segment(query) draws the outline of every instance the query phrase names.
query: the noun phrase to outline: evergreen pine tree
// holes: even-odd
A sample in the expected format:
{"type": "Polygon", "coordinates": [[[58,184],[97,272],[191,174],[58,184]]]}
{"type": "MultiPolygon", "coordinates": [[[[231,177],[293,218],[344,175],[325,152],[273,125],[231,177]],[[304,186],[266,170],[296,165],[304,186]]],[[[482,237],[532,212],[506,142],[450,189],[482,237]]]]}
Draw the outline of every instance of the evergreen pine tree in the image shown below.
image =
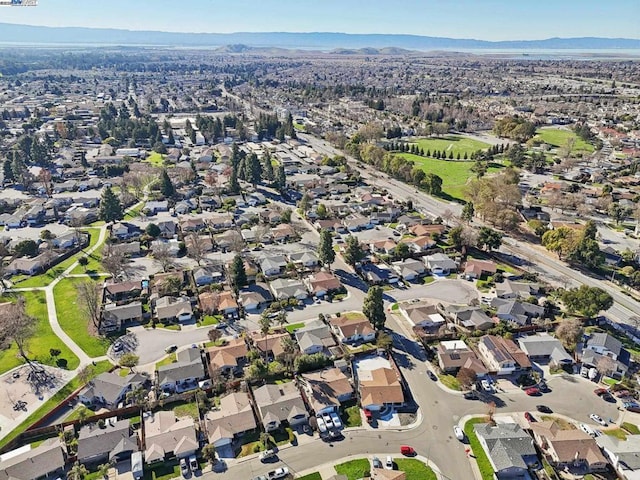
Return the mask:
{"type": "Polygon", "coordinates": [[[165,198],[171,198],[175,193],[175,189],[167,172],[166,169],[163,169],[161,177],[161,184],[160,189],[165,198]]]}
{"type": "Polygon", "coordinates": [[[109,186],[104,191],[100,202],[99,213],[100,219],[106,222],[120,221],[124,216],[123,208],[120,201],[109,186]]]}

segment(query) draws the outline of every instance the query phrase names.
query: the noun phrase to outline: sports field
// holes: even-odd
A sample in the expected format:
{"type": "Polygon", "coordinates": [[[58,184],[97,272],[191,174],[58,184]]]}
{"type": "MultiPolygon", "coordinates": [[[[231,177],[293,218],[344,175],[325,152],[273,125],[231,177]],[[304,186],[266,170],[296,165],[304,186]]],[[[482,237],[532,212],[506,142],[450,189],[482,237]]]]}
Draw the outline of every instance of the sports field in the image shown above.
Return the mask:
{"type": "Polygon", "coordinates": [[[586,153],[591,153],[594,151],[594,147],[580,138],[572,131],[567,129],[549,128],[541,128],[537,130],[535,138],[540,139],[550,145],[557,147],[564,147],[567,143],[568,139],[573,138],[575,142],[573,149],[573,153],[577,153],[581,152],[586,153]]]}
{"type": "Polygon", "coordinates": [[[455,158],[459,152],[462,157],[466,152],[468,156],[472,153],[476,151],[488,148],[491,145],[477,140],[462,136],[452,135],[441,137],[432,137],[419,139],[414,143],[426,152],[428,150],[432,152],[436,151],[445,151],[447,155],[452,152],[455,158]]]}

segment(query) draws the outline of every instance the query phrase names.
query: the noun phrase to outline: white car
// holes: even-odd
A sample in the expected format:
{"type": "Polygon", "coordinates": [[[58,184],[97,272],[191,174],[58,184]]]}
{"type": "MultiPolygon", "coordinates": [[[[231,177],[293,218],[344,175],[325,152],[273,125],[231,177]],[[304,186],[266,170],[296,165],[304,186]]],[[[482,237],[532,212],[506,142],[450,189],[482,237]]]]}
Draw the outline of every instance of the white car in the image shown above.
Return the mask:
{"type": "Polygon", "coordinates": [[[327,427],[322,418],[321,417],[317,417],[317,421],[318,429],[320,432],[320,433],[324,433],[327,431],[327,427]]]}
{"type": "Polygon", "coordinates": [[[486,380],[484,378],[481,382],[482,387],[484,391],[488,392],[492,392],[493,390],[490,383],[486,380]]]}
{"type": "Polygon", "coordinates": [[[394,469],[394,465],[393,460],[391,456],[387,456],[386,459],[384,466],[385,469],[392,470],[394,469]]]}
{"type": "Polygon", "coordinates": [[[273,471],[269,472],[268,471],[267,477],[271,480],[275,480],[287,477],[289,474],[288,468],[286,467],[280,467],[273,471]]]}
{"type": "Polygon", "coordinates": [[[182,476],[185,477],[188,475],[189,475],[190,471],[189,467],[185,458],[182,458],[180,461],[180,468],[182,476]]]}
{"type": "Polygon", "coordinates": [[[608,424],[606,421],[599,416],[595,414],[590,414],[590,419],[591,419],[595,422],[603,426],[607,426],[608,424]]]}
{"type": "Polygon", "coordinates": [[[332,420],[329,414],[324,414],[322,417],[322,418],[328,429],[330,429],[334,428],[334,425],[332,420]]]}
{"type": "Polygon", "coordinates": [[[579,425],[580,430],[581,430],[585,433],[593,437],[597,436],[596,435],[596,432],[590,427],[587,425],[583,423],[579,425]]]}
{"type": "Polygon", "coordinates": [[[458,426],[454,426],[453,429],[455,437],[460,441],[463,441],[465,437],[463,430],[458,426]]]}
{"type": "Polygon", "coordinates": [[[342,422],[338,414],[334,412],[331,412],[330,415],[332,421],[335,428],[338,429],[342,429],[342,422]]]}

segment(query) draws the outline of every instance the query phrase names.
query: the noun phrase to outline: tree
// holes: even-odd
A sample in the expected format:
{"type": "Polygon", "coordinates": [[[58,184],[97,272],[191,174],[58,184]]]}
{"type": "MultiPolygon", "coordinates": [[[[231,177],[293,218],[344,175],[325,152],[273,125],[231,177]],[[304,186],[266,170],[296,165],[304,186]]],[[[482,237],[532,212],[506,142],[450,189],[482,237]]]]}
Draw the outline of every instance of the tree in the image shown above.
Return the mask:
{"type": "Polygon", "coordinates": [[[295,359],[298,353],[297,344],[290,336],[286,336],[281,339],[281,345],[283,352],[283,358],[286,370],[290,372],[293,370],[295,359]]]}
{"type": "Polygon", "coordinates": [[[502,234],[488,227],[481,227],[479,231],[477,242],[478,242],[478,247],[484,250],[485,249],[489,251],[499,248],[502,242],[502,234]]]}
{"type": "Polygon", "coordinates": [[[561,299],[568,309],[573,312],[577,312],[582,314],[586,317],[591,318],[595,316],[598,312],[609,309],[613,304],[613,299],[610,294],[598,287],[590,287],[582,284],[579,288],[575,288],[563,291],[561,295],[561,299]]]}
{"type": "Polygon", "coordinates": [[[208,331],[208,337],[210,341],[215,343],[216,342],[222,337],[222,335],[221,331],[215,328],[213,328],[208,331]]]}
{"type": "Polygon", "coordinates": [[[376,343],[376,347],[385,351],[391,351],[393,344],[393,340],[391,336],[384,331],[379,331],[377,335],[376,343]]]}
{"type": "Polygon", "coordinates": [[[622,220],[623,221],[630,213],[630,209],[618,203],[611,203],[608,208],[608,214],[615,222],[618,226],[622,220]]]}
{"type": "Polygon", "coordinates": [[[185,242],[187,247],[187,255],[194,260],[200,265],[201,261],[204,259],[208,248],[207,241],[207,237],[201,236],[195,232],[191,232],[185,242]]]}
{"type": "Polygon", "coordinates": [[[344,246],[344,250],[342,255],[346,263],[355,268],[356,264],[360,262],[364,258],[365,254],[363,250],[357,237],[349,235],[346,240],[344,246]]]}
{"type": "Polygon", "coordinates": [[[3,164],[3,177],[4,183],[12,183],[15,181],[15,177],[13,172],[11,160],[7,159],[6,159],[3,164]]]}
{"type": "Polygon", "coordinates": [[[306,213],[309,209],[311,205],[311,197],[305,192],[300,200],[298,204],[298,207],[303,211],[301,212],[306,213]]]}
{"type": "Polygon", "coordinates": [[[376,330],[380,330],[383,329],[386,321],[386,315],[384,310],[383,297],[383,291],[381,287],[377,286],[373,286],[369,288],[363,304],[363,313],[376,330]]]}
{"type": "Polygon", "coordinates": [[[86,467],[82,464],[76,461],[68,472],[67,477],[70,480],[84,480],[89,473],[86,467]]]}
{"type": "Polygon", "coordinates": [[[88,257],[84,256],[83,256],[78,259],[78,264],[81,266],[86,270],[86,268],[88,265],[89,261],[88,257]]]}
{"type": "Polygon", "coordinates": [[[0,319],[0,342],[5,345],[8,343],[14,342],[17,346],[19,355],[35,370],[35,368],[28,356],[27,348],[28,342],[36,332],[37,320],[26,313],[26,303],[24,297],[20,296],[16,301],[7,308],[8,312],[4,318],[0,319]]]}
{"type": "Polygon", "coordinates": [[[163,272],[167,272],[169,270],[174,266],[175,262],[169,246],[167,243],[159,243],[161,244],[154,245],[152,253],[153,258],[162,268],[163,272]]]}
{"type": "Polygon", "coordinates": [[[99,218],[107,223],[121,220],[124,216],[123,208],[119,199],[112,191],[111,187],[107,187],[104,191],[101,198],[99,210],[99,218]]]}
{"type": "Polygon", "coordinates": [[[283,193],[286,187],[286,176],[283,165],[279,164],[276,170],[275,176],[274,187],[281,193],[283,193]]]}
{"type": "Polygon", "coordinates": [[[105,271],[111,275],[113,280],[117,282],[120,278],[121,275],[126,275],[126,267],[128,260],[125,254],[121,250],[113,248],[111,245],[107,244],[103,249],[101,261],[101,264],[105,271]]]}
{"type": "Polygon", "coordinates": [[[243,259],[240,255],[236,255],[233,259],[231,266],[231,281],[233,286],[236,291],[239,291],[243,287],[247,285],[247,277],[243,259]]]}
{"type": "Polygon", "coordinates": [[[408,258],[411,254],[411,252],[409,246],[406,242],[401,242],[397,244],[397,245],[394,249],[394,255],[399,258],[404,259],[408,258]]]}
{"type": "Polygon", "coordinates": [[[139,360],[139,356],[132,353],[124,353],[119,359],[119,364],[121,367],[128,368],[132,371],[134,367],[138,364],[139,360]]]}
{"type": "Polygon", "coordinates": [[[292,209],[286,208],[281,213],[281,219],[282,223],[286,223],[287,224],[291,222],[292,209]]]}
{"type": "Polygon", "coordinates": [[[458,372],[456,378],[464,389],[469,389],[476,383],[477,375],[475,371],[469,368],[462,367],[458,372]]]}
{"type": "Polygon", "coordinates": [[[207,443],[201,450],[203,458],[208,461],[211,465],[214,465],[217,461],[216,453],[216,449],[214,445],[212,444],[207,443]]]}
{"type": "Polygon", "coordinates": [[[583,328],[582,324],[578,319],[572,318],[567,318],[562,320],[556,329],[556,336],[568,350],[573,350],[580,341],[583,334],[583,328]]]}
{"type": "Polygon", "coordinates": [[[442,185],[443,181],[442,178],[437,175],[432,173],[428,173],[422,182],[423,188],[430,194],[436,196],[440,195],[442,192],[442,185]]]}
{"type": "Polygon", "coordinates": [[[272,161],[270,155],[266,152],[263,157],[262,170],[262,174],[264,179],[268,182],[272,182],[274,179],[274,171],[272,161]]]}
{"type": "Polygon", "coordinates": [[[51,357],[53,358],[57,358],[62,353],[60,349],[54,348],[50,348],[49,351],[51,357]]]}
{"type": "Polygon", "coordinates": [[[24,240],[16,244],[14,248],[14,255],[17,257],[21,257],[25,256],[32,257],[36,256],[38,252],[38,246],[36,242],[32,240],[24,240]]]}
{"type": "Polygon", "coordinates": [[[75,284],[79,306],[84,314],[90,321],[96,330],[99,330],[101,325],[101,290],[96,282],[89,280],[75,284]]]}
{"type": "Polygon", "coordinates": [[[319,219],[323,220],[327,218],[327,214],[328,215],[326,206],[322,203],[321,203],[317,206],[316,211],[316,213],[319,219]]]}
{"type": "Polygon", "coordinates": [[[461,219],[468,223],[472,221],[475,212],[474,211],[474,207],[473,202],[469,201],[464,206],[461,213],[461,219]]]}
{"type": "Polygon", "coordinates": [[[166,169],[162,170],[160,185],[160,190],[162,194],[165,198],[172,198],[175,193],[175,189],[166,169]]]}
{"type": "Polygon", "coordinates": [[[160,228],[154,223],[149,223],[145,229],[145,233],[150,237],[154,239],[158,238],[160,236],[161,232],[160,228]]]}
{"type": "Polygon", "coordinates": [[[330,231],[326,229],[322,229],[320,232],[320,237],[318,247],[318,258],[322,264],[330,270],[331,270],[331,265],[335,260],[335,251],[333,248],[333,239],[332,235],[330,231]]]}
{"type": "Polygon", "coordinates": [[[596,368],[601,375],[605,376],[609,376],[617,370],[616,361],[612,358],[603,354],[596,362],[596,368]]]}
{"type": "Polygon", "coordinates": [[[247,179],[254,187],[260,182],[262,175],[262,167],[258,158],[256,154],[252,152],[249,156],[246,162],[247,173],[246,175],[247,179]]]}
{"type": "Polygon", "coordinates": [[[109,471],[112,467],[113,466],[109,463],[105,463],[107,464],[103,464],[99,465],[98,470],[98,475],[102,477],[103,479],[107,479],[109,475],[109,471]]]}
{"type": "Polygon", "coordinates": [[[269,334],[271,327],[271,319],[264,313],[262,314],[258,322],[259,324],[260,330],[265,340],[265,357],[266,359],[268,354],[268,350],[267,346],[268,344],[267,335],[269,334]]]}
{"type": "Polygon", "coordinates": [[[541,242],[544,247],[548,250],[557,253],[559,259],[569,255],[576,249],[579,241],[577,231],[566,227],[561,227],[556,229],[547,231],[542,235],[541,242]]]}

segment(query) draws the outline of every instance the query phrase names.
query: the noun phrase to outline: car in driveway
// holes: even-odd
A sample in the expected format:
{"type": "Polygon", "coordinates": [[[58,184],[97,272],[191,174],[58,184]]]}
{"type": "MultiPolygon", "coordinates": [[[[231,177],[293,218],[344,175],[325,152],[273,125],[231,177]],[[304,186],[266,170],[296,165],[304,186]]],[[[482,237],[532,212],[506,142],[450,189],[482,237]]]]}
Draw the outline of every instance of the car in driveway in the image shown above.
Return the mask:
{"type": "Polygon", "coordinates": [[[197,459],[195,455],[191,455],[188,460],[190,469],[194,474],[199,468],[199,465],[197,461],[197,459]]]}
{"type": "Polygon", "coordinates": [[[374,456],[371,461],[372,463],[372,468],[375,468],[382,469],[383,467],[381,460],[377,457],[374,456]]]}
{"type": "Polygon", "coordinates": [[[454,436],[460,441],[463,441],[465,437],[464,431],[458,426],[457,425],[453,427],[454,436]]]}
{"type": "Polygon", "coordinates": [[[636,413],[640,413],[640,404],[639,404],[635,402],[623,402],[623,407],[628,411],[636,413]]]}
{"type": "Polygon", "coordinates": [[[553,413],[552,409],[547,406],[543,405],[536,405],[536,408],[539,412],[544,413],[553,413]]]}
{"type": "Polygon", "coordinates": [[[477,393],[473,391],[468,391],[463,394],[463,397],[468,400],[476,400],[479,398],[477,393]]]}
{"type": "Polygon", "coordinates": [[[276,458],[276,454],[275,450],[271,449],[263,451],[262,451],[259,456],[260,461],[264,463],[275,459],[276,458]]]}
{"type": "Polygon", "coordinates": [[[175,344],[173,344],[166,347],[165,351],[166,353],[170,353],[175,352],[178,348],[179,347],[175,344]]]}
{"type": "Polygon", "coordinates": [[[180,467],[181,475],[184,477],[188,476],[190,472],[189,465],[188,467],[187,461],[185,458],[181,458],[183,459],[180,459],[180,467]]]}
{"type": "Polygon", "coordinates": [[[536,421],[535,420],[534,417],[528,412],[524,412],[524,417],[527,421],[531,423],[536,421]]]}
{"type": "Polygon", "coordinates": [[[482,389],[487,392],[492,392],[493,390],[493,389],[490,383],[485,379],[484,378],[481,382],[482,389]]]}
{"type": "Polygon", "coordinates": [[[590,414],[589,417],[590,419],[599,424],[603,426],[607,426],[608,424],[605,420],[596,414],[590,414]]]}
{"type": "Polygon", "coordinates": [[[594,390],[594,394],[595,394],[598,396],[602,396],[608,393],[608,390],[605,388],[598,388],[594,390]]]}
{"type": "Polygon", "coordinates": [[[276,480],[284,478],[288,476],[289,475],[289,471],[287,467],[281,467],[267,473],[267,476],[268,480],[276,480]]]}
{"type": "Polygon", "coordinates": [[[394,468],[394,464],[393,460],[391,456],[387,456],[386,459],[384,466],[385,469],[389,470],[393,470],[394,468]]]}
{"type": "Polygon", "coordinates": [[[579,429],[583,431],[585,433],[593,437],[595,437],[597,436],[596,431],[589,426],[583,423],[582,422],[579,426],[579,429]]]}

